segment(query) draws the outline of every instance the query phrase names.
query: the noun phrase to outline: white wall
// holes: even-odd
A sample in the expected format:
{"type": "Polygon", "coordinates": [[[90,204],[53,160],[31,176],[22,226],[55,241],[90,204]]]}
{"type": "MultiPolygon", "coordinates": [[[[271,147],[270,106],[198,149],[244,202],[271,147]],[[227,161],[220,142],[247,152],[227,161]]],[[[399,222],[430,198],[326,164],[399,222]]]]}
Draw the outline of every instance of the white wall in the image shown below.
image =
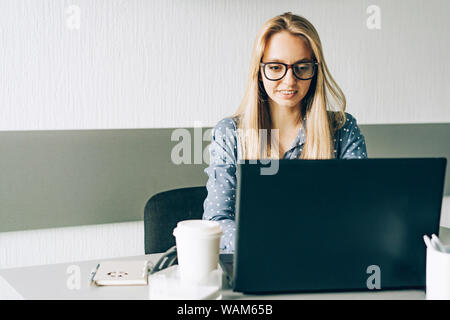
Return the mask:
{"type": "Polygon", "coordinates": [[[450,122],[450,65],[448,61],[450,45],[448,14],[450,2],[445,0],[398,0],[394,1],[334,0],[250,1],[164,0],[152,1],[96,0],[74,1],[42,0],[1,0],[0,5],[1,44],[0,57],[0,103],[1,109],[0,130],[179,127],[193,125],[195,120],[212,127],[220,118],[235,111],[240,101],[246,81],[251,48],[258,29],[268,18],[289,10],[307,17],[318,29],[330,69],[348,97],[348,110],[356,116],[360,123],[450,122]],[[368,6],[377,4],[381,11],[381,30],[369,30],[366,25],[368,6]],[[67,13],[71,4],[79,7],[79,29],[72,29],[75,13],[67,13]]]}
{"type": "MultiPolygon", "coordinates": [[[[122,128],[149,128],[193,126],[195,121],[211,127],[219,120],[235,111],[241,99],[245,84],[252,45],[258,29],[268,18],[287,11],[304,15],[316,26],[320,34],[329,68],[347,96],[349,112],[356,116],[360,124],[450,122],[450,66],[448,62],[450,45],[448,14],[450,2],[445,0],[383,0],[375,1],[353,0],[232,1],[182,0],[171,1],[79,0],[67,1],[47,0],[1,0],[0,8],[0,130],[99,129],[122,128]],[[370,15],[366,11],[371,4],[381,8],[381,30],[368,30],[366,23],[370,15]]],[[[112,256],[142,254],[143,250],[143,235],[135,223],[4,233],[0,233],[0,268],[112,256]],[[130,245],[109,245],[110,239],[128,241],[130,245]],[[88,243],[95,239],[99,244],[94,247],[88,243]]],[[[450,227],[450,218],[446,214],[441,221],[450,227]]]]}

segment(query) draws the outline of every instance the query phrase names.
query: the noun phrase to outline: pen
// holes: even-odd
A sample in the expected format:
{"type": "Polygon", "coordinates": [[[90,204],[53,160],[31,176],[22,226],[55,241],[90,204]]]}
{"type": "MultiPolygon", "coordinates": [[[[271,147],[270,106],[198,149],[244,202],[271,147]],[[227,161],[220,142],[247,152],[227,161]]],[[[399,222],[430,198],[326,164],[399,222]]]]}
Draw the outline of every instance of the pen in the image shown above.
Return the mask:
{"type": "Polygon", "coordinates": [[[93,280],[97,272],[100,265],[101,264],[97,264],[96,268],[91,272],[90,280],[89,282],[89,286],[93,286],[92,285],[94,281],[93,280]]]}
{"type": "Polygon", "coordinates": [[[446,251],[446,250],[440,241],[438,237],[434,234],[432,234],[431,242],[434,243],[436,248],[440,251],[445,253],[446,251]]]}
{"type": "Polygon", "coordinates": [[[427,248],[431,249],[434,248],[431,243],[430,238],[426,235],[424,235],[423,238],[427,248]]]}

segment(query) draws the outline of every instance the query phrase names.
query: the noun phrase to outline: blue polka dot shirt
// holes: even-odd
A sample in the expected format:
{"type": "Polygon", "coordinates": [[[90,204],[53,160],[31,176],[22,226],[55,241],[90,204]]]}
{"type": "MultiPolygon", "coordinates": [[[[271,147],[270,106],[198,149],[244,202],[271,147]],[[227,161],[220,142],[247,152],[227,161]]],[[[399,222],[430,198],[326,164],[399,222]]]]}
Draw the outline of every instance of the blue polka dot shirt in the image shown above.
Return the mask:
{"type": "MultiPolygon", "coordinates": [[[[203,219],[217,221],[221,226],[223,231],[223,235],[220,242],[220,248],[222,252],[234,252],[234,237],[236,229],[235,218],[236,180],[236,167],[238,160],[237,131],[236,122],[231,118],[225,118],[218,122],[212,131],[211,143],[209,148],[210,158],[210,164],[204,171],[209,177],[206,185],[208,193],[203,205],[204,210],[203,219]]],[[[360,130],[354,117],[346,112],[346,122],[344,126],[335,132],[334,139],[334,150],[335,158],[344,159],[360,159],[367,158],[366,146],[364,137],[360,130]]],[[[290,149],[285,152],[283,159],[297,159],[301,154],[306,136],[302,126],[290,149]]],[[[303,119],[303,126],[305,126],[305,119],[303,119]]]]}

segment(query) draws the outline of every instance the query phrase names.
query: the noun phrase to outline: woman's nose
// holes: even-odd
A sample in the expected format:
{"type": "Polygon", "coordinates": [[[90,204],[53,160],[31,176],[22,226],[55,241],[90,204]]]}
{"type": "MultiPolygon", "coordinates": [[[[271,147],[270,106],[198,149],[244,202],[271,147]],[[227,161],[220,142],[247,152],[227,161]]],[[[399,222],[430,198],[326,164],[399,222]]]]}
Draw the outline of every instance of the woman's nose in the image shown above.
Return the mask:
{"type": "Polygon", "coordinates": [[[286,74],[284,78],[283,77],[283,82],[287,84],[294,84],[296,83],[296,79],[293,73],[293,70],[291,65],[288,69],[286,74]]]}

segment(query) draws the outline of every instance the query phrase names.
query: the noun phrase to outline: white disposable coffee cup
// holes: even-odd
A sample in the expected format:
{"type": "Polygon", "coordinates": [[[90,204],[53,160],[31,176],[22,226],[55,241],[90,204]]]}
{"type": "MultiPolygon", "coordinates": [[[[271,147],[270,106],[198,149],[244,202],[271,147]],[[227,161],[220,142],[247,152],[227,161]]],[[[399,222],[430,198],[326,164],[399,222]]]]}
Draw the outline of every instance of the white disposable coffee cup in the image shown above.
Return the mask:
{"type": "Polygon", "coordinates": [[[178,223],[173,233],[176,239],[177,254],[179,269],[179,275],[183,283],[200,284],[207,279],[209,274],[218,267],[218,263],[220,240],[223,233],[221,228],[218,222],[205,220],[186,220],[178,223]]]}

